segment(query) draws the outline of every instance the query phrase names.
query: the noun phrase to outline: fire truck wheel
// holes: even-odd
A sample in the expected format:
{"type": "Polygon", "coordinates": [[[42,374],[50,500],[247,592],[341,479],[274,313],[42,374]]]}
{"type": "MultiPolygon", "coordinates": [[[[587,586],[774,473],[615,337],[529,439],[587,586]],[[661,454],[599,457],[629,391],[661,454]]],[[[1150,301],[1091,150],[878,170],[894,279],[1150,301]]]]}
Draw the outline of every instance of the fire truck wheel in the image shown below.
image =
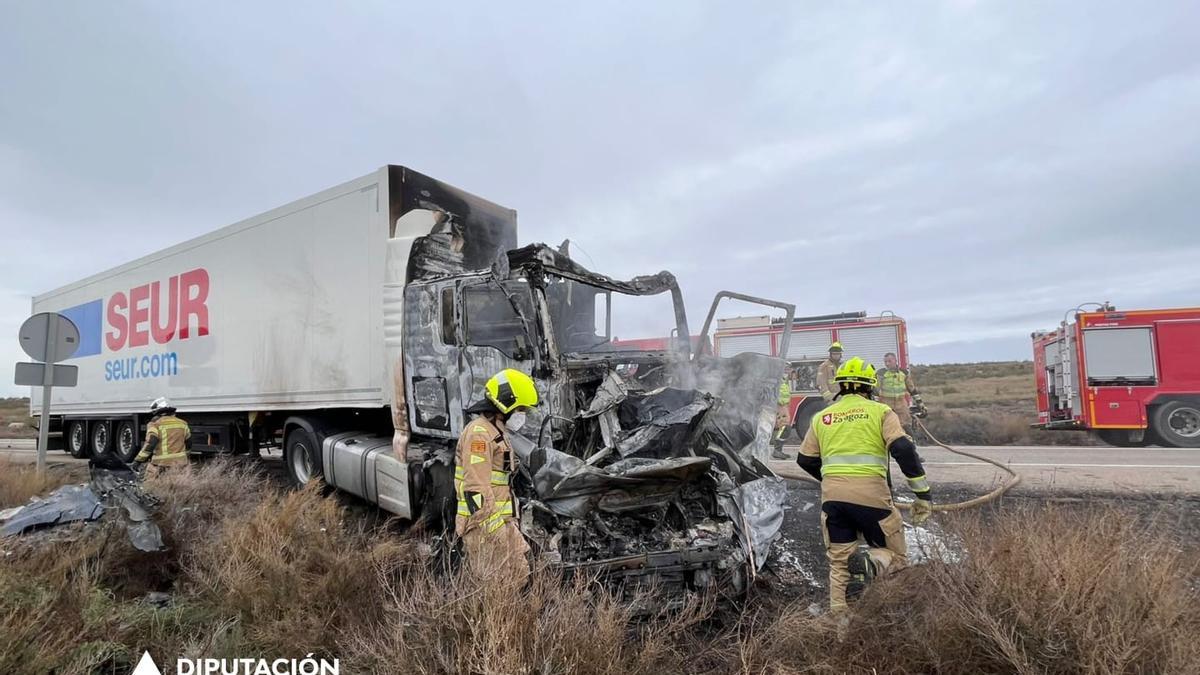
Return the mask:
{"type": "Polygon", "coordinates": [[[795,432],[797,442],[802,441],[808,430],[813,415],[826,406],[824,401],[820,399],[814,400],[806,400],[797,410],[793,422],[793,428],[795,432]]]}
{"type": "Polygon", "coordinates": [[[1157,407],[1152,418],[1152,426],[1158,438],[1168,445],[1186,448],[1200,447],[1200,404],[1190,401],[1177,400],[1168,402],[1157,407]]]}

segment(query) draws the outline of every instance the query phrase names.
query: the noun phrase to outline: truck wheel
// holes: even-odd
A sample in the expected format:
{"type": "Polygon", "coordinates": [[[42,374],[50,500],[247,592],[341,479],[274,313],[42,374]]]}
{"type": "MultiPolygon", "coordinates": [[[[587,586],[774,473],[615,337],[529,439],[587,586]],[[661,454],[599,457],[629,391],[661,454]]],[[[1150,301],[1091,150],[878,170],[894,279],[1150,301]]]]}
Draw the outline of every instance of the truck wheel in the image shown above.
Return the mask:
{"type": "Polygon", "coordinates": [[[1145,430],[1141,441],[1136,441],[1132,438],[1134,430],[1122,429],[1102,429],[1095,432],[1097,437],[1110,446],[1127,448],[1132,447],[1146,447],[1153,442],[1153,435],[1149,429],[1145,430]]]}
{"type": "Polygon", "coordinates": [[[1152,417],[1152,427],[1158,438],[1168,445],[1176,447],[1187,448],[1200,447],[1200,405],[1189,401],[1170,401],[1157,407],[1152,417]]]}
{"type": "Polygon", "coordinates": [[[301,427],[294,427],[288,434],[285,446],[284,461],[288,474],[294,484],[298,486],[303,486],[313,479],[320,479],[322,475],[321,453],[312,434],[301,427]]]}
{"type": "Polygon", "coordinates": [[[112,438],[110,424],[108,421],[101,420],[93,423],[90,436],[90,450],[92,455],[98,457],[109,453],[112,447],[112,438]]]}
{"type": "Polygon", "coordinates": [[[434,462],[426,469],[417,468],[418,471],[424,471],[424,492],[422,496],[421,517],[427,531],[438,535],[454,531],[457,499],[454,486],[453,468],[439,462],[434,462]]]}
{"type": "Polygon", "coordinates": [[[127,463],[132,462],[139,450],[136,426],[132,420],[123,420],[116,426],[115,441],[115,450],[118,457],[123,461],[127,463]]]}
{"type": "Polygon", "coordinates": [[[80,459],[88,458],[88,448],[86,422],[80,420],[73,420],[68,424],[65,442],[65,448],[71,456],[80,459]]]}
{"type": "Polygon", "coordinates": [[[795,430],[797,441],[802,441],[808,430],[813,415],[817,412],[825,407],[825,403],[823,399],[818,398],[815,400],[807,400],[797,409],[793,423],[793,429],[795,430]]]}

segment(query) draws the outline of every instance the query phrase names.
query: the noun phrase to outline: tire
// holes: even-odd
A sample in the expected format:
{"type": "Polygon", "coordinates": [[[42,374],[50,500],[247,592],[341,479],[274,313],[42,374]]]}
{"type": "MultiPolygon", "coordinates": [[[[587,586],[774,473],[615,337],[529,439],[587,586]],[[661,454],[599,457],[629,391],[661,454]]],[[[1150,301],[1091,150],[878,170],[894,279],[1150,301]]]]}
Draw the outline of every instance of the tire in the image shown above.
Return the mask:
{"type": "Polygon", "coordinates": [[[440,462],[433,462],[429,467],[423,469],[418,466],[417,470],[424,472],[423,481],[424,490],[421,499],[421,518],[427,531],[436,534],[450,533],[454,531],[457,500],[454,485],[454,469],[440,462]]]}
{"type": "Polygon", "coordinates": [[[1107,444],[1116,447],[1128,448],[1133,447],[1148,447],[1154,440],[1153,435],[1148,428],[1143,434],[1142,440],[1136,441],[1132,439],[1133,432],[1139,430],[1119,429],[1103,429],[1095,431],[1095,435],[1101,440],[1107,444]]]}
{"type": "Polygon", "coordinates": [[[139,450],[137,428],[132,420],[123,420],[117,424],[114,436],[114,451],[117,457],[127,463],[132,462],[139,450]]]}
{"type": "Polygon", "coordinates": [[[815,399],[809,399],[802,403],[796,412],[793,422],[793,426],[796,436],[797,442],[802,441],[807,433],[813,415],[826,406],[824,400],[819,397],[815,399]]]}
{"type": "Polygon", "coordinates": [[[302,427],[296,426],[289,432],[285,443],[284,462],[289,478],[295,486],[302,487],[312,480],[319,480],[323,477],[321,452],[314,435],[302,427]]]}
{"type": "Polygon", "coordinates": [[[113,447],[111,422],[102,420],[94,422],[91,426],[89,437],[89,450],[93,456],[101,456],[110,453],[113,447]]]}
{"type": "Polygon", "coordinates": [[[1182,448],[1200,448],[1200,404],[1190,401],[1174,400],[1156,407],[1152,416],[1151,425],[1157,438],[1167,445],[1182,448]]]}
{"type": "Polygon", "coordinates": [[[73,457],[80,459],[85,459],[90,456],[86,421],[80,420],[73,420],[68,423],[64,437],[64,449],[73,457]]]}

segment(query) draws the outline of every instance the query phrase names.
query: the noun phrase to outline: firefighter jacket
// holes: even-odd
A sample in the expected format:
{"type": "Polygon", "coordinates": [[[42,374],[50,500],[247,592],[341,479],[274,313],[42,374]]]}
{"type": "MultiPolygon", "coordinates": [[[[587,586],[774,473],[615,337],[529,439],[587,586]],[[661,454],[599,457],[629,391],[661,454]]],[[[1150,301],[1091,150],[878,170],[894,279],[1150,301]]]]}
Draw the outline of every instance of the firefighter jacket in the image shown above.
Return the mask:
{"type": "Polygon", "coordinates": [[[777,404],[780,406],[785,406],[790,403],[791,395],[791,385],[786,377],[780,381],[777,404]]]}
{"type": "Polygon", "coordinates": [[[821,394],[822,398],[827,401],[832,401],[839,391],[839,387],[834,381],[839,364],[834,364],[831,360],[827,359],[818,366],[816,378],[816,385],[821,394]]]}
{"type": "Polygon", "coordinates": [[[156,466],[169,466],[188,463],[187,451],[190,447],[190,428],[185,421],[173,415],[163,415],[151,419],[147,426],[146,436],[142,449],[134,460],[139,463],[149,461],[156,466]]]}
{"type": "Polygon", "coordinates": [[[905,398],[907,394],[915,394],[915,385],[911,377],[906,370],[898,368],[894,370],[884,369],[878,373],[879,383],[879,397],[892,400],[905,398]]]}
{"type": "Polygon", "coordinates": [[[856,395],[844,395],[833,404],[813,416],[809,431],[802,445],[801,452],[810,456],[820,453],[822,479],[833,476],[877,477],[887,479],[889,467],[888,446],[895,440],[906,435],[896,415],[887,405],[856,395]]]}
{"type": "Polygon", "coordinates": [[[494,533],[509,522],[514,522],[515,504],[510,488],[510,474],[514,460],[504,430],[485,416],[478,416],[466,425],[457,445],[455,479],[457,502],[456,533],[461,536],[479,529],[484,536],[494,533]]]}

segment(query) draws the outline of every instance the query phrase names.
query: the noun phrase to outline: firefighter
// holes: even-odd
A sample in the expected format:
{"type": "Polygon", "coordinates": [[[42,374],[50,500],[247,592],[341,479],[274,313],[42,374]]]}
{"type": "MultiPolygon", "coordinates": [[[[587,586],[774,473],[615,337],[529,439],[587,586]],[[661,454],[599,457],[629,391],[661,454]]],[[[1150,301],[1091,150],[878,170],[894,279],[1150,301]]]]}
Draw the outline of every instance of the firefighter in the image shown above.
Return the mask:
{"type": "Polygon", "coordinates": [[[817,387],[822,397],[827,404],[833,401],[838,393],[838,388],[834,380],[843,355],[843,349],[840,342],[835,341],[830,346],[828,351],[829,355],[827,359],[820,364],[817,371],[816,382],[817,387]]]}
{"type": "Polygon", "coordinates": [[[848,597],[855,597],[873,577],[903,568],[907,562],[902,519],[892,500],[889,477],[889,454],[897,461],[914,495],[913,522],[920,525],[932,514],[931,490],[912,439],[905,433],[896,414],[889,407],[869,399],[876,382],[874,367],[854,357],[840,367],[835,378],[840,391],[833,404],[814,415],[797,457],[797,464],[821,483],[821,527],[830,566],[830,611],[844,611],[848,597]],[[865,539],[868,550],[859,550],[858,537],[865,539]]]}
{"type": "Polygon", "coordinates": [[[787,366],[779,385],[777,402],[778,406],[776,422],[772,445],[772,459],[787,459],[788,457],[782,450],[786,433],[791,421],[790,410],[792,367],[787,366]]]}
{"type": "Polygon", "coordinates": [[[887,405],[896,413],[905,429],[912,435],[913,416],[925,417],[926,409],[910,373],[906,370],[899,367],[896,354],[890,352],[885,355],[885,368],[879,375],[878,400],[887,405]]]}
{"type": "Polygon", "coordinates": [[[190,427],[186,422],[175,415],[176,409],[167,398],[161,397],[151,403],[150,414],[144,444],[134,460],[134,469],[141,472],[148,462],[159,471],[168,467],[188,465],[188,452],[192,446],[190,427]]]}
{"type": "Polygon", "coordinates": [[[529,549],[518,527],[516,517],[518,509],[510,488],[510,477],[515,469],[515,458],[506,436],[517,431],[524,425],[527,410],[539,404],[535,383],[528,375],[513,369],[505,369],[486,381],[484,399],[467,411],[478,414],[466,424],[457,445],[455,477],[455,488],[457,497],[456,534],[461,538],[468,566],[482,574],[510,570],[522,577],[528,573],[526,554],[529,549]]]}

